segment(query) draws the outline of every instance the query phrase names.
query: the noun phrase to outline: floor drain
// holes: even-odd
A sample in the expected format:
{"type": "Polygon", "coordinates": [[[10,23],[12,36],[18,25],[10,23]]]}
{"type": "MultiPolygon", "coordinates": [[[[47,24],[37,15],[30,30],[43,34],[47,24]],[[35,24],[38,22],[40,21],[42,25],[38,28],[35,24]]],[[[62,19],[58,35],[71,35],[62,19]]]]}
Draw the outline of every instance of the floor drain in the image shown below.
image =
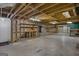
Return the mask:
{"type": "Polygon", "coordinates": [[[8,56],[8,54],[6,53],[0,53],[0,56],[8,56]]]}

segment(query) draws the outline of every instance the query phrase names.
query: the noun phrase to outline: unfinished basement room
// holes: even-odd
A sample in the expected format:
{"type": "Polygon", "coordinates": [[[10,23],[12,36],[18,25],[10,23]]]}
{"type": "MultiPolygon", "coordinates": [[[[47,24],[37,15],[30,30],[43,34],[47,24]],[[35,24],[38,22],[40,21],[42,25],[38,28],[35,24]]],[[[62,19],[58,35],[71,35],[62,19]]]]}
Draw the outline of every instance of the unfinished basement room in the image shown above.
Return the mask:
{"type": "Polygon", "coordinates": [[[0,3],[0,56],[79,56],[79,4],[77,3],[0,3]]]}

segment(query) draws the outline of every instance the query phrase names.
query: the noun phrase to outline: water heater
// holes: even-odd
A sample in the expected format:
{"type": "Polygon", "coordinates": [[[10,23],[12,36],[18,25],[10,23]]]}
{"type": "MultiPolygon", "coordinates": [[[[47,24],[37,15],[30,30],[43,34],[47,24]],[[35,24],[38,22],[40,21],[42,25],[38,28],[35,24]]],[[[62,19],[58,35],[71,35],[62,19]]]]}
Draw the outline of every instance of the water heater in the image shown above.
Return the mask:
{"type": "Polygon", "coordinates": [[[8,18],[6,18],[0,17],[0,43],[7,42],[11,40],[11,20],[8,18]]]}

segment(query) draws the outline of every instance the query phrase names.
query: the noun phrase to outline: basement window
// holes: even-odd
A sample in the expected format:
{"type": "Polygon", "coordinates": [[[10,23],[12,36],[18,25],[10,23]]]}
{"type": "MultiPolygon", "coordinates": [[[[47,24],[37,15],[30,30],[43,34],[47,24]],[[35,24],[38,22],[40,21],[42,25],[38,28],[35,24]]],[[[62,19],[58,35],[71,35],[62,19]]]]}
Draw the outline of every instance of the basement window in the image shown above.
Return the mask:
{"type": "Polygon", "coordinates": [[[67,18],[70,18],[71,17],[69,13],[70,12],[65,12],[61,13],[67,18]]]}

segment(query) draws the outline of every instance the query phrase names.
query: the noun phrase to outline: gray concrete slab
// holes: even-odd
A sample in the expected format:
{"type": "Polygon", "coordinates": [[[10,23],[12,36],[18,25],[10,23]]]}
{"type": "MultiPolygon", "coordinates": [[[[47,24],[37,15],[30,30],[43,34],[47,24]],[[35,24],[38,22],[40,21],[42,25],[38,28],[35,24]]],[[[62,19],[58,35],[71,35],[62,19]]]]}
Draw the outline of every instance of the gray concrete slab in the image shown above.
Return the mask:
{"type": "Polygon", "coordinates": [[[79,50],[76,49],[76,44],[79,43],[79,37],[70,37],[67,35],[60,34],[56,34],[54,35],[40,36],[40,37],[27,40],[28,39],[24,39],[18,42],[16,42],[12,44],[4,46],[1,46],[0,49],[0,53],[5,53],[9,55],[7,56],[68,56],[79,55],[79,50]]]}

